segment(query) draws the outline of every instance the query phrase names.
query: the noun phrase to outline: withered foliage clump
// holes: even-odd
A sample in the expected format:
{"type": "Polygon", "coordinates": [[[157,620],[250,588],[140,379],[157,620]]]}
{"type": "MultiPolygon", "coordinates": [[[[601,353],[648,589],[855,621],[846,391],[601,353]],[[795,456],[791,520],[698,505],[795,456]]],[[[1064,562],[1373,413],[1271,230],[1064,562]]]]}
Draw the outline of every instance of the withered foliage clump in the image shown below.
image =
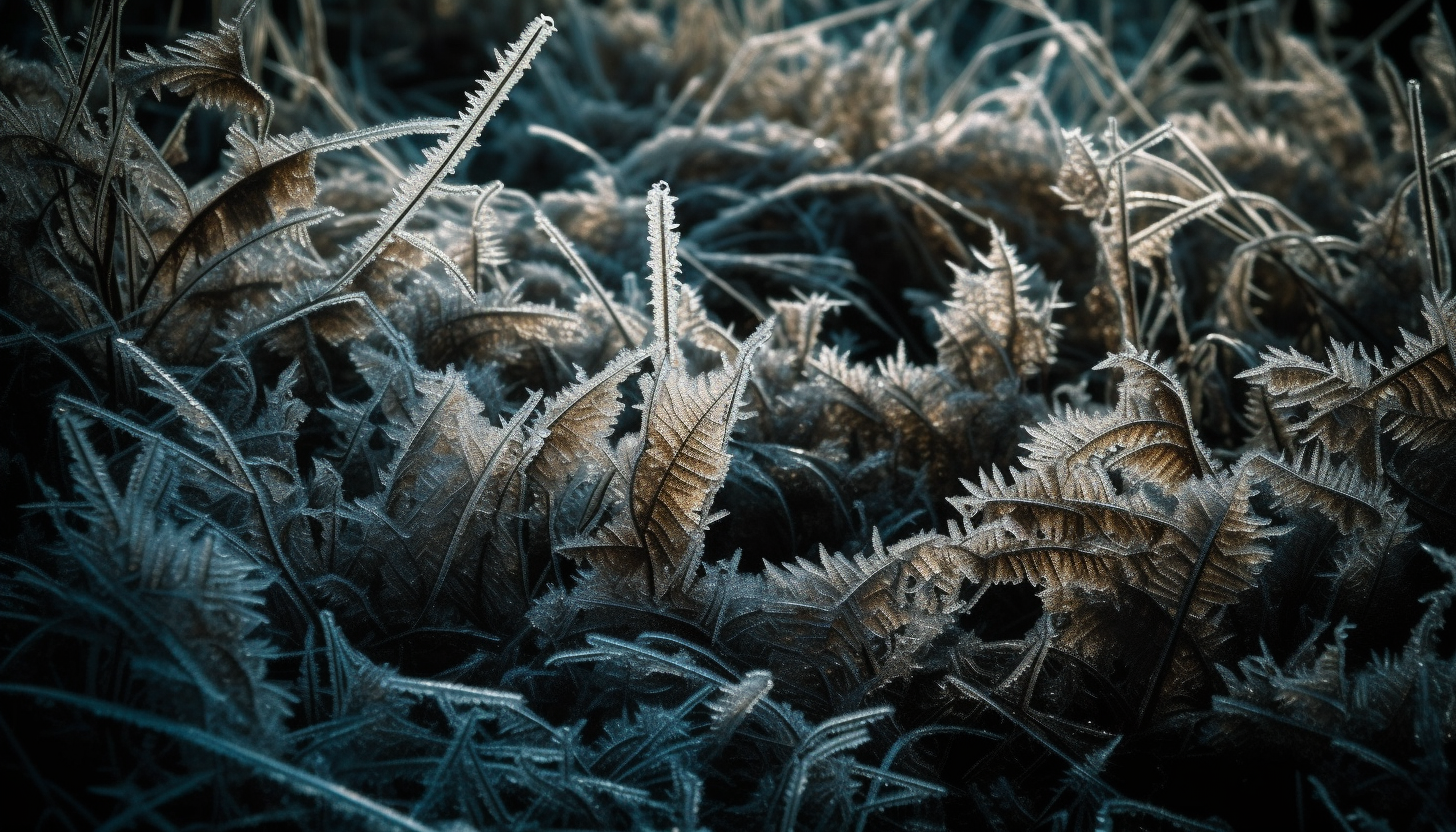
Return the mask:
{"type": "Polygon", "coordinates": [[[0,51],[0,348],[4,348],[0,455],[8,485],[0,589],[0,746],[15,828],[792,829],[1451,829],[1456,688],[1456,300],[1452,293],[1456,45],[1438,7],[1414,47],[1413,81],[1372,42],[1339,38],[1334,3],[1315,3],[1313,39],[1293,35],[1283,4],[1252,3],[1213,13],[1182,1],[1115,28],[1059,15],[1045,0],[847,4],[562,2],[533,19],[511,4],[397,5],[354,20],[354,45],[385,27],[450,61],[494,66],[452,117],[428,84],[388,75],[405,51],[344,67],[319,0],[250,3],[206,31],[130,49],[132,8],[101,1],[75,36],[38,0],[34,18],[46,55],[0,51]]]}

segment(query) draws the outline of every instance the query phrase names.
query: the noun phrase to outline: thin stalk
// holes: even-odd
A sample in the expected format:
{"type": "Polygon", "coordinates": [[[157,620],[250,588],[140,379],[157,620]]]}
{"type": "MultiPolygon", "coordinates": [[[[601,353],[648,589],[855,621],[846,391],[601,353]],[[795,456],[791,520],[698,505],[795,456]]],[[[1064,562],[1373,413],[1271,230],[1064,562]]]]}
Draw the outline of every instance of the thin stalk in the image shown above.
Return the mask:
{"type": "Polygon", "coordinates": [[[93,7],[86,46],[72,98],[69,102],[55,136],[58,143],[64,140],[81,114],[104,55],[105,45],[109,43],[110,29],[120,10],[120,3],[115,0],[104,2],[99,0],[93,7]]]}
{"type": "Polygon", "coordinates": [[[710,282],[738,303],[761,323],[769,317],[769,313],[764,312],[749,296],[739,290],[702,262],[689,245],[680,245],[679,252],[680,258],[699,272],[710,282]]]}
{"type": "Polygon", "coordinates": [[[623,339],[624,347],[631,348],[634,340],[619,314],[617,306],[612,297],[600,283],[570,241],[546,215],[538,210],[534,217],[537,226],[548,238],[567,261],[579,279],[597,298],[607,312],[623,339]]]}
{"type": "MultiPolygon", "coordinates": [[[[1141,335],[1137,313],[1138,308],[1135,284],[1130,256],[1130,221],[1126,198],[1126,176],[1127,172],[1126,157],[1122,156],[1116,162],[1118,205],[1119,256],[1121,260],[1121,267],[1126,285],[1120,288],[1126,293],[1121,303],[1124,307],[1123,321],[1124,325],[1124,335],[1137,349],[1141,349],[1141,335]]],[[[1122,150],[1116,117],[1108,117],[1108,129],[1113,152],[1117,154],[1122,150]]]]}
{"type": "Polygon", "coordinates": [[[1433,297],[1444,295],[1450,290],[1437,235],[1437,219],[1430,184],[1430,174],[1426,135],[1418,80],[1409,80],[1407,87],[1408,112],[1411,120],[1410,130],[1417,171],[1416,178],[1425,243],[1433,281],[1433,297]]]}

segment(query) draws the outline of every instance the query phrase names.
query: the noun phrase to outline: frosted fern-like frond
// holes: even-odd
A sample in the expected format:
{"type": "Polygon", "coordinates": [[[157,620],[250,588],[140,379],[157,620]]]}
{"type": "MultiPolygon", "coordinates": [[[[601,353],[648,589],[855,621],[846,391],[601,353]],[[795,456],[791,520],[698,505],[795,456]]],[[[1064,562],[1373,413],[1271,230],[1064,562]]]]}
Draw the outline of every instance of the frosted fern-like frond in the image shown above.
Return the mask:
{"type": "Polygon", "coordinates": [[[1388,367],[1378,355],[1372,358],[1363,347],[1331,342],[1326,363],[1317,362],[1293,350],[1269,349],[1262,364],[1242,374],[1268,391],[1276,408],[1293,416],[1292,425],[1305,441],[1316,439],[1336,454],[1348,454],[1357,458],[1367,475],[1379,469],[1379,435],[1388,435],[1399,444],[1418,449],[1432,447],[1456,438],[1456,359],[1452,358],[1456,345],[1456,301],[1449,297],[1437,301],[1426,299],[1423,313],[1430,337],[1406,333],[1388,367]]]}
{"type": "Polygon", "coordinates": [[[199,707],[226,733],[263,735],[279,728],[292,700],[287,690],[268,678],[267,665],[277,654],[259,629],[267,620],[263,596],[270,582],[268,575],[228,540],[195,523],[181,524],[161,511],[177,491],[176,463],[159,443],[147,442],[132,463],[125,489],[118,488],[88,435],[95,423],[75,412],[63,411],[59,417],[81,501],[51,511],[64,544],[67,561],[80,569],[84,587],[62,598],[70,608],[73,637],[113,641],[127,654],[130,672],[169,690],[176,699],[168,705],[180,712],[199,707]]]}
{"type": "Polygon", "coordinates": [[[801,370],[807,365],[819,343],[825,317],[848,305],[845,301],[835,300],[822,293],[814,293],[801,300],[771,300],[770,304],[778,321],[773,346],[792,350],[795,367],[801,370]]]}
{"type": "Polygon", "coordinates": [[[253,478],[255,474],[248,465],[230,430],[217,415],[145,352],[130,342],[120,339],[116,342],[122,353],[130,359],[154,385],[148,392],[173,407],[178,414],[197,435],[199,444],[213,447],[216,459],[225,469],[232,483],[260,497],[261,489],[253,478]]]}
{"type": "Polygon", "coordinates": [[[1368,478],[1354,462],[1336,463],[1318,442],[1302,446],[1294,460],[1289,461],[1261,453],[1248,458],[1246,464],[1252,472],[1268,481],[1271,503],[1289,512],[1313,508],[1332,522],[1340,538],[1331,547],[1333,565],[1337,571],[1337,590],[1344,597],[1370,598],[1379,587],[1381,572],[1397,559],[1401,548],[1418,528],[1406,515],[1406,502],[1394,499],[1386,480],[1368,478]]]}
{"type": "Polygon", "coordinates": [[[1336,464],[1318,445],[1306,445],[1292,462],[1274,458],[1266,453],[1254,455],[1246,464],[1264,476],[1280,481],[1274,493],[1277,500],[1291,500],[1300,506],[1315,505],[1335,522],[1340,533],[1348,535],[1359,529],[1376,525],[1394,514],[1400,513],[1400,507],[1392,500],[1388,486],[1380,482],[1366,479],[1354,464],[1336,464]]]}
{"type": "Polygon", "coordinates": [[[497,54],[498,69],[487,74],[479,89],[469,95],[468,107],[460,114],[457,129],[425,152],[425,162],[412,168],[404,180],[396,186],[393,197],[383,211],[377,224],[355,243],[350,254],[350,264],[334,282],[335,287],[348,285],[379,253],[397,231],[401,230],[437,185],[453,172],[469,151],[475,147],[486,125],[495,114],[555,29],[554,23],[550,17],[542,15],[534,19],[503,55],[497,54]]]}
{"type": "Polygon", "coordinates": [[[771,600],[764,612],[777,638],[794,644],[806,654],[823,655],[833,661],[815,660],[820,667],[832,666],[832,672],[845,687],[878,677],[882,680],[908,675],[927,642],[943,631],[956,609],[955,601],[933,585],[941,576],[936,565],[922,559],[930,550],[912,543],[887,550],[874,532],[869,553],[855,555],[831,554],[821,546],[817,562],[803,559],[765,567],[764,577],[771,600]]]}
{"type": "Polygon", "coordinates": [[[1111,469],[1126,472],[1139,479],[1173,486],[1184,478],[1209,476],[1217,469],[1208,450],[1198,437],[1187,396],[1170,362],[1158,362],[1155,355],[1126,350],[1097,364],[1098,369],[1118,368],[1125,375],[1118,389],[1118,404],[1112,411],[1096,414],[1073,410],[1029,428],[1028,461],[1037,465],[1082,464],[1095,460],[1111,469]]]}
{"type": "Polygon", "coordinates": [[[982,474],[978,483],[964,482],[968,495],[951,500],[962,520],[951,524],[948,536],[932,535],[915,542],[920,560],[952,569],[979,584],[1026,583],[1039,587],[1047,611],[1060,616],[1063,644],[1101,667],[1130,662],[1141,672],[1139,721],[1175,691],[1210,680],[1211,657],[1220,655],[1230,633],[1220,611],[1241,601],[1271,558],[1269,521],[1252,506],[1258,480],[1248,465],[1198,476],[1195,472],[1116,484],[1099,458],[1069,465],[1064,454],[1051,453],[1049,458],[1028,458],[1027,467],[1008,476],[996,470],[982,474]],[[1154,646],[1135,656],[1119,645],[1117,610],[1134,603],[1148,619],[1154,646]]]}
{"type": "Polygon", "coordinates": [[[396,445],[394,460],[382,474],[380,491],[360,501],[350,514],[358,525],[357,553],[340,571],[364,583],[379,583],[395,626],[412,626],[422,619],[438,622],[459,618],[504,621],[523,613],[528,594],[514,536],[508,531],[524,497],[524,471],[539,448],[539,441],[525,426],[539,397],[534,397],[513,418],[499,426],[492,425],[458,371],[416,375],[416,393],[400,418],[387,421],[385,431],[396,445]],[[487,584],[479,583],[483,574],[494,576],[487,584]]]}
{"type": "Polygon", "coordinates": [[[1075,586],[1108,593],[1124,583],[1151,595],[1170,615],[1182,605],[1200,619],[1216,605],[1235,603],[1238,593],[1250,588],[1268,554],[1262,529],[1269,524],[1251,507],[1252,479],[1243,468],[1212,481],[1188,480],[1174,491],[1148,486],[1122,494],[1099,468],[1080,466],[1062,470],[1040,467],[1018,472],[1009,480],[999,473],[983,474],[979,483],[966,483],[968,495],[951,501],[961,513],[965,532],[953,532],[949,543],[968,554],[960,563],[972,580],[996,583],[1027,581],[1039,586],[1075,586]]]}

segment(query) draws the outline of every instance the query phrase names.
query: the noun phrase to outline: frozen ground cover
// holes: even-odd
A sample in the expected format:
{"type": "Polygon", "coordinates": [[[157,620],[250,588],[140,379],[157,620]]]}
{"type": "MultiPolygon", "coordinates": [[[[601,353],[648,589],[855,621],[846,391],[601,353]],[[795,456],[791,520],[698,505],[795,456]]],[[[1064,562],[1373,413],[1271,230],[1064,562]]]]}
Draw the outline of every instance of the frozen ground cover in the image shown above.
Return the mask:
{"type": "Polygon", "coordinates": [[[1456,827],[1450,787],[1456,711],[1456,301],[1451,260],[1456,156],[1456,45],[1440,8],[1406,4],[1384,29],[1353,34],[1339,4],[1003,1],[542,3],[265,0],[200,7],[36,2],[0,53],[1,460],[10,495],[0,514],[0,763],[19,792],[15,828],[779,829],[1442,829],[1456,827]]]}

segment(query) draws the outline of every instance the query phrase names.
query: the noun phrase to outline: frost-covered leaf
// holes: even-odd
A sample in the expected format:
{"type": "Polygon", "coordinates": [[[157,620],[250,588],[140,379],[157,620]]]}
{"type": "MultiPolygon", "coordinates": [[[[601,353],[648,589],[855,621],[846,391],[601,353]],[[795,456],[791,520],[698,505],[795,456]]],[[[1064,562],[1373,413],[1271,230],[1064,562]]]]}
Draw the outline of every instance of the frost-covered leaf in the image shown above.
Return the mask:
{"type": "Polygon", "coordinates": [[[773,678],[771,673],[761,670],[751,670],[741,680],[722,687],[709,704],[713,719],[715,739],[721,743],[727,741],[744,722],[759,703],[773,689],[773,678]]]}
{"type": "Polygon", "coordinates": [[[976,253],[984,270],[975,272],[951,263],[955,279],[951,297],[942,309],[932,310],[942,338],[936,343],[940,365],[965,384],[988,390],[996,381],[1031,375],[1054,362],[1061,325],[1052,322],[1052,312],[1059,307],[1056,285],[1047,285],[1035,269],[1021,264],[1000,229],[993,228],[989,254],[976,253]]]}
{"type": "Polygon", "coordinates": [[[659,597],[691,576],[697,567],[712,500],[725,479],[731,459],[727,443],[738,420],[755,353],[772,333],[765,325],[744,341],[737,360],[727,367],[694,377],[680,366],[664,363],[642,380],[644,430],[634,446],[637,452],[626,462],[631,471],[630,513],[622,513],[601,533],[610,547],[640,548],[641,563],[650,569],[648,583],[659,597]]]}
{"type": "Polygon", "coordinates": [[[215,108],[235,107],[258,118],[265,125],[271,118],[273,104],[271,98],[252,78],[248,70],[240,28],[242,19],[251,11],[253,5],[250,1],[233,21],[219,21],[217,34],[193,32],[160,51],[148,45],[143,53],[131,52],[129,61],[122,62],[118,69],[119,80],[125,84],[150,89],[159,99],[163,86],[179,95],[191,97],[201,106],[215,108]]]}
{"type": "Polygon", "coordinates": [[[1079,210],[1086,217],[1095,219],[1104,215],[1110,204],[1110,187],[1103,172],[1095,150],[1079,130],[1064,131],[1065,155],[1053,191],[1064,200],[1068,209],[1079,210]]]}
{"type": "MultiPolygon", "coordinates": [[[[191,263],[204,264],[245,242],[252,232],[314,207],[318,194],[315,164],[319,153],[345,149],[400,136],[443,131],[449,128],[445,120],[423,118],[349,132],[321,139],[304,130],[296,134],[256,140],[234,124],[229,131],[226,170],[206,202],[179,227],[160,230],[153,236],[159,253],[142,293],[153,287],[165,302],[174,299],[181,288],[179,283],[191,263]]],[[[168,307],[163,302],[157,314],[164,314],[168,307]]],[[[287,256],[297,258],[297,250],[287,256]]]]}
{"type": "Polygon", "coordinates": [[[475,620],[503,625],[523,613],[531,593],[512,529],[524,506],[524,471],[539,448],[539,438],[525,427],[539,397],[533,397],[512,419],[493,426],[457,371],[416,374],[416,391],[401,416],[386,423],[385,430],[397,447],[393,462],[382,472],[380,491],[360,500],[349,514],[358,527],[357,538],[349,538],[357,548],[340,566],[340,573],[378,588],[380,605],[396,626],[413,626],[419,621],[475,620]]]}
{"type": "Polygon", "coordinates": [[[1214,193],[1169,213],[1131,236],[1128,241],[1128,256],[1132,262],[1151,268],[1153,259],[1166,258],[1170,255],[1173,235],[1185,225],[1202,216],[1216,212],[1224,205],[1223,194],[1214,193]]]}
{"type": "Polygon", "coordinates": [[[1115,368],[1124,372],[1116,408],[1106,413],[1090,413],[1073,410],[1027,429],[1032,441],[1026,445],[1029,462],[1043,465],[1082,464],[1094,459],[1111,469],[1167,486],[1173,486],[1185,478],[1211,475],[1216,468],[1210,454],[1197,435],[1186,394],[1170,362],[1158,362],[1155,355],[1127,350],[1102,361],[1097,368],[1115,368]]]}
{"type": "Polygon", "coordinates": [[[1380,469],[1379,435],[1387,435],[1402,445],[1417,449],[1431,447],[1456,438],[1456,359],[1452,358],[1456,345],[1456,301],[1448,297],[1437,302],[1426,298],[1424,316],[1430,336],[1423,338],[1407,331],[1389,366],[1377,355],[1371,358],[1363,345],[1346,345],[1331,341],[1326,363],[1317,362],[1293,350],[1270,349],[1262,364],[1242,374],[1267,390],[1278,409],[1297,415],[1293,426],[1305,441],[1316,439],[1334,453],[1356,457],[1367,475],[1380,469]]]}
{"type": "Polygon", "coordinates": [[[621,353],[601,371],[590,378],[580,375],[575,383],[550,399],[531,428],[544,437],[540,452],[530,464],[531,477],[547,495],[560,494],[581,466],[591,466],[599,475],[616,475],[615,458],[607,442],[624,407],[618,387],[637,371],[642,362],[648,357],[646,351],[637,350],[621,353]]]}

